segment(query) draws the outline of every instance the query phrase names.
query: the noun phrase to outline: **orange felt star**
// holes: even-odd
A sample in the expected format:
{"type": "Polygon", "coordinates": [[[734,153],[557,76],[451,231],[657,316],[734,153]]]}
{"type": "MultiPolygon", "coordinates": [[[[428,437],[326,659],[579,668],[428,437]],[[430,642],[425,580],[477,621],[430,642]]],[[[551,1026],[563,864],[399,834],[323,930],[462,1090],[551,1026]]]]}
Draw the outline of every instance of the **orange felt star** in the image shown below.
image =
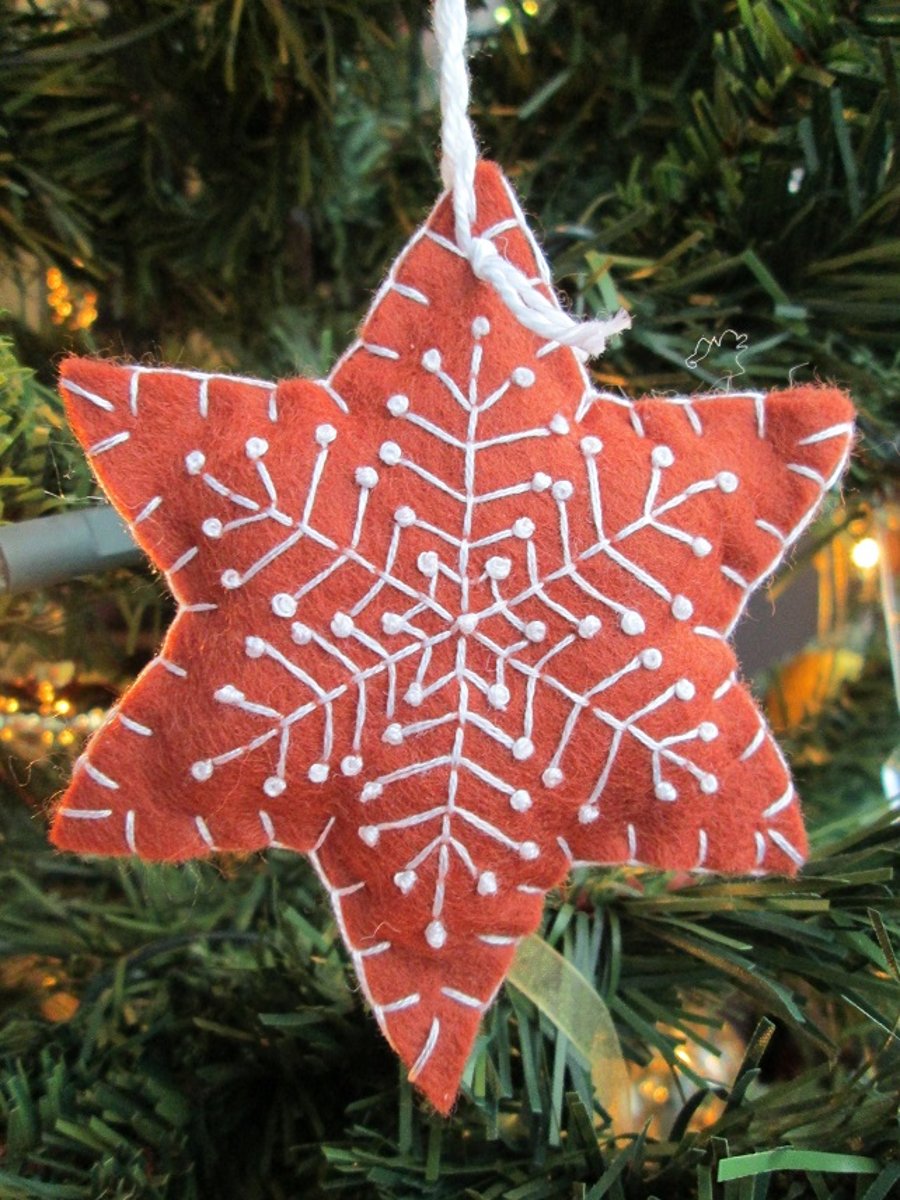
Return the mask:
{"type": "MultiPolygon", "coordinates": [[[[177,860],[224,850],[288,847],[308,854],[328,891],[348,949],[379,1024],[417,1083],[442,1112],[452,1105],[474,1036],[523,936],[537,928],[545,895],[579,861],[735,872],[796,871],[806,845],[799,808],[784,761],[743,685],[727,639],[751,590],[775,567],[844,466],[852,435],[850,404],[829,388],[631,400],[594,391],[575,354],[522,328],[455,247],[446,198],[396,262],[355,342],[326,380],[271,383],[190,371],[69,359],[61,385],[72,421],[101,482],[173,589],[180,610],[162,648],[88,747],[55,816],[53,841],[74,851],[177,860]]],[[[476,230],[529,276],[550,280],[511,191],[495,165],[479,165],[476,230]]]]}

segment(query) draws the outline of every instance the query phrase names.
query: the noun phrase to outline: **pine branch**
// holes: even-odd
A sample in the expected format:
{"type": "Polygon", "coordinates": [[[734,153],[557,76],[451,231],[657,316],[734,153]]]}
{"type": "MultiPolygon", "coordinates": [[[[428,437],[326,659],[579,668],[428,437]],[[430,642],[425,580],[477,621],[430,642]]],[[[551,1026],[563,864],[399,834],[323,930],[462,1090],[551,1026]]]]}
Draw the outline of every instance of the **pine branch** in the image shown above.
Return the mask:
{"type": "MultiPolygon", "coordinates": [[[[0,879],[0,1196],[90,1200],[107,1195],[187,1200],[304,1197],[634,1200],[886,1199],[897,1185],[898,998],[897,832],[883,806],[878,769],[897,738],[887,661],[874,653],[865,672],[793,745],[817,853],[800,880],[682,881],[620,872],[583,875],[550,904],[544,935],[605,999],[636,1073],[655,1063],[681,1107],[657,1136],[619,1136],[593,1107],[589,1069],[548,1017],[510,988],[489,1015],[454,1120],[437,1125],[421,1110],[353,991],[332,919],[302,860],[289,855],[169,869],[58,857],[45,846],[41,812],[70,767],[63,757],[3,758],[0,879]],[[746,1043],[744,1060],[712,1081],[698,1051],[725,1044],[724,1020],[746,1043]]],[[[94,493],[50,392],[20,365],[27,360],[47,382],[62,345],[266,373],[326,367],[345,343],[391,255],[421,218],[435,192],[436,106],[420,43],[426,6],[409,1],[131,0],[102,10],[73,4],[5,6],[0,22],[0,255],[10,278],[56,265],[73,286],[96,290],[100,319],[85,332],[62,331],[24,304],[7,321],[17,340],[0,345],[0,490],[7,519],[33,516],[94,493]]],[[[533,18],[513,4],[509,24],[484,36],[474,61],[476,119],[486,150],[503,163],[541,220],[555,269],[575,306],[600,312],[626,300],[636,313],[635,333],[596,367],[601,382],[634,390],[777,383],[819,375],[847,382],[864,410],[853,487],[874,503],[897,482],[898,110],[896,6],[835,0],[633,0],[616,6],[545,0],[533,18]],[[750,340],[738,365],[733,337],[711,344],[730,327],[750,340]],[[711,351],[695,368],[685,365],[705,338],[711,351]]],[[[71,661],[98,703],[145,662],[168,615],[161,588],[147,577],[125,574],[23,599],[0,610],[6,674],[71,661]]]]}

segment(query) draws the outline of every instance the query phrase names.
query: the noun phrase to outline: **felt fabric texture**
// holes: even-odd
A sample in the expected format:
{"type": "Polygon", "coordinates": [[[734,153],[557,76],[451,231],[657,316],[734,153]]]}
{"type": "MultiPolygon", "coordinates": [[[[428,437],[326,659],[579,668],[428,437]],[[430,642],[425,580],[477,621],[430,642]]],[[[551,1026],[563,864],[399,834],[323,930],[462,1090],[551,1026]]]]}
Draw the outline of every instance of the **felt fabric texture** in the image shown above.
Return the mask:
{"type": "MultiPolygon", "coordinates": [[[[99,480],[169,584],[180,608],[161,649],[90,743],[56,812],[52,840],[66,850],[174,861],[215,852],[287,847],[309,855],[327,890],[366,997],[384,1033],[439,1111],[451,1108],[474,1037],[522,938],[537,928],[546,891],[564,880],[573,862],[641,864],[698,871],[795,873],[807,845],[799,805],[784,760],[738,674],[727,639],[750,592],[773,570],[844,468],[852,437],[852,405],[833,387],[632,399],[594,390],[575,353],[523,329],[455,247],[446,196],[392,268],[356,340],[326,380],[263,381],[73,358],[62,365],[61,394],[99,480]]],[[[477,171],[477,230],[552,295],[547,269],[500,169],[483,162],[477,171]]]]}

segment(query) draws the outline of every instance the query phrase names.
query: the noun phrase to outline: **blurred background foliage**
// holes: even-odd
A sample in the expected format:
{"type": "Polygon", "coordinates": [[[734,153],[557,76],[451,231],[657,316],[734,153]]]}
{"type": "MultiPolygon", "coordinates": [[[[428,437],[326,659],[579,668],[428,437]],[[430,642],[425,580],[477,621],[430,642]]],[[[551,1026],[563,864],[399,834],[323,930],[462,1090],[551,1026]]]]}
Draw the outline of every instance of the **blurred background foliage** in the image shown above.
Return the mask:
{"type": "MultiPolygon", "coordinates": [[[[171,609],[159,580],[139,569],[0,601],[0,1196],[54,1200],[348,1197],[491,1200],[888,1199],[900,1184],[896,1116],[900,1095],[897,838],[890,800],[898,791],[896,707],[876,568],[854,566],[856,546],[875,536],[896,568],[900,282],[900,6],[890,0],[517,0],[472,7],[473,113],[484,148],[512,177],[575,311],[631,310],[635,328],[593,366],[601,385],[635,392],[832,380],[850,389],[860,409],[860,440],[847,486],[779,589],[812,562],[819,583],[810,644],[758,680],[797,769],[816,854],[801,880],[693,881],[631,871],[587,872],[550,900],[543,936],[611,1011],[629,1068],[635,1120],[624,1130],[597,1110],[588,1064],[546,1011],[509,986],[486,1022],[453,1120],[436,1122],[413,1095],[356,996],[330,915],[305,863],[287,854],[174,868],[77,861],[46,849],[43,818],[85,736],[154,650],[171,609]]],[[[430,208],[438,190],[436,102],[426,2],[407,0],[5,0],[0,22],[0,517],[18,521],[98,497],[52,389],[57,359],[68,350],[264,374],[324,371],[348,341],[389,261],[430,208]]]]}

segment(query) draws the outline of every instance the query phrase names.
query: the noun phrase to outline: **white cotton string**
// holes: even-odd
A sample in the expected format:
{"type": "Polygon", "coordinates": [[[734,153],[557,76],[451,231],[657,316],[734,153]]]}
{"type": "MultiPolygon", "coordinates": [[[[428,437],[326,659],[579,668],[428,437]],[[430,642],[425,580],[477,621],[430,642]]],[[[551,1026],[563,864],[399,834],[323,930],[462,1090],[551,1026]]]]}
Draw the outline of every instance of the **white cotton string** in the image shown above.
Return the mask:
{"type": "Polygon", "coordinates": [[[440,59],[440,85],[442,150],[441,171],[444,184],[452,194],[456,244],[469,260],[475,275],[493,287],[520,323],[546,339],[568,346],[585,358],[604,353],[609,337],[631,326],[630,316],[623,309],[608,319],[579,321],[562,310],[545,295],[516,267],[501,255],[491,240],[472,235],[477,212],[475,176],[478,153],[473,129],[468,116],[469,100],[469,76],[466,62],[467,16],[465,0],[434,0],[433,21],[440,59]]]}
{"type": "Polygon", "coordinates": [[[452,191],[457,244],[467,253],[473,239],[471,231],[476,215],[475,174],[478,155],[473,128],[468,117],[470,83],[465,54],[467,35],[467,17],[465,0],[436,0],[433,15],[435,34],[439,50],[442,155],[441,170],[444,186],[452,191]]]}

